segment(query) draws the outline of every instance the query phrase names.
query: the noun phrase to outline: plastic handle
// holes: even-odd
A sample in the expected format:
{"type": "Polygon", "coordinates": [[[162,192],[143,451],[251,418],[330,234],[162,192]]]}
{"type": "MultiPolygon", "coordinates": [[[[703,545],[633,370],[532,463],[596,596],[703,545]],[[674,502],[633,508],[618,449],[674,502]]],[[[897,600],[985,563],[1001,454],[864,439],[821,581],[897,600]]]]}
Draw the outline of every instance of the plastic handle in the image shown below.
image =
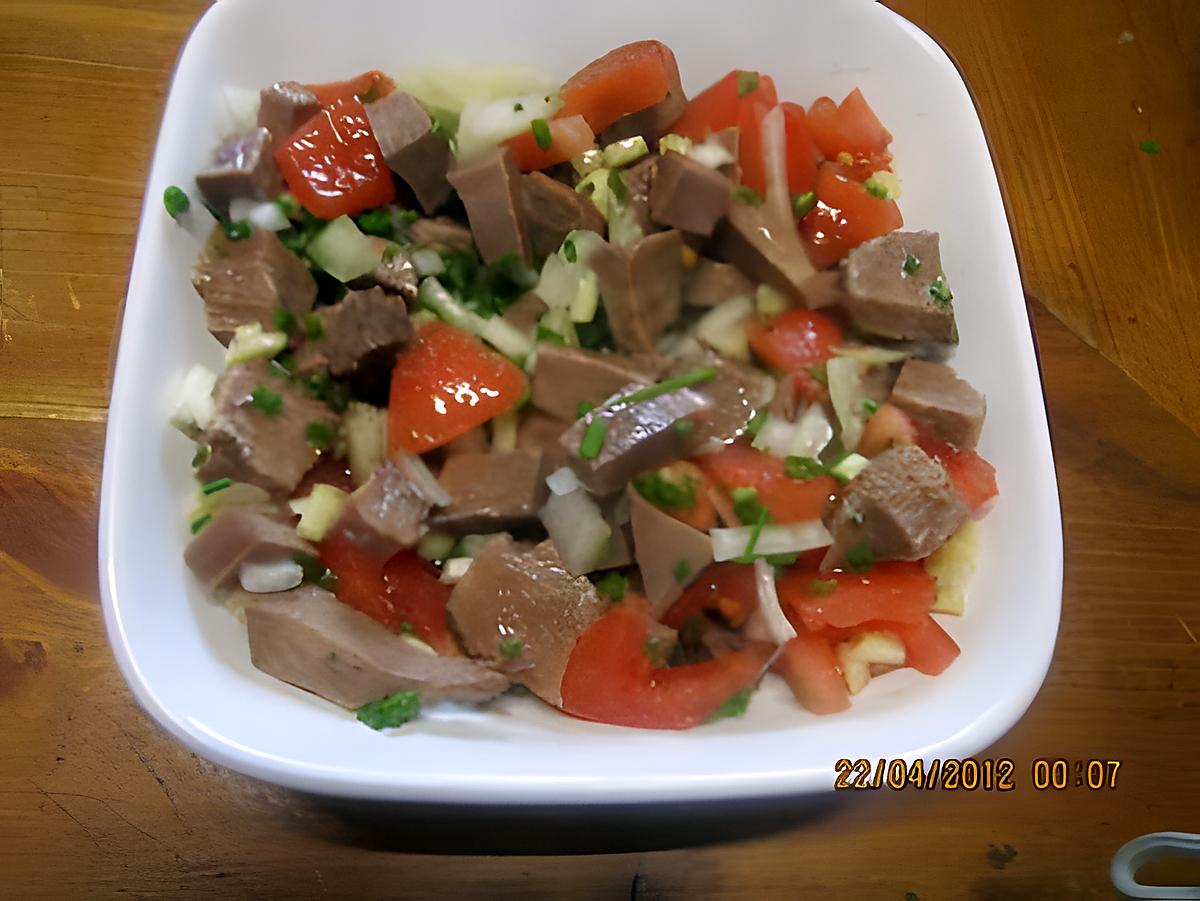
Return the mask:
{"type": "Polygon", "coordinates": [[[1164,901],[1200,901],[1200,886],[1147,886],[1136,881],[1135,874],[1144,864],[1168,851],[1174,852],[1173,856],[1200,857],[1200,835],[1177,832],[1160,832],[1140,836],[1125,844],[1114,856],[1110,869],[1111,881],[1116,889],[1129,899],[1154,899],[1164,901]]]}

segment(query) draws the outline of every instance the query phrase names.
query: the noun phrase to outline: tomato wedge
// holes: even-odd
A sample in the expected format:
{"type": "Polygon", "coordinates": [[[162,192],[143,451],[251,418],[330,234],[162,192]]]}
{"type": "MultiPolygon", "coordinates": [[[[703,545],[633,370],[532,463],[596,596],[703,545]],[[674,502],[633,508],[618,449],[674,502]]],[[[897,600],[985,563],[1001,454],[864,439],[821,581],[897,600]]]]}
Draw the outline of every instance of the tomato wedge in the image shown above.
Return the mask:
{"type": "Polygon", "coordinates": [[[551,119],[548,123],[551,141],[545,151],[539,146],[531,129],[521,133],[508,141],[507,145],[516,164],[524,172],[539,170],[571,159],[591,147],[594,142],[594,134],[582,115],[576,115],[571,117],[551,119]]]}
{"type": "Polygon", "coordinates": [[[423,453],[446,443],[515,406],[526,390],[525,376],[517,366],[466,331],[439,321],[423,325],[412,345],[398,355],[392,375],[388,413],[388,451],[403,450],[414,453],[423,453]]]}
{"type": "Polygon", "coordinates": [[[806,193],[814,190],[817,178],[818,166],[822,159],[822,155],[809,128],[807,116],[802,105],[784,101],[783,106],[787,151],[787,169],[789,192],[793,195],[806,193]]]}
{"type": "Polygon", "coordinates": [[[614,606],[581,635],[570,657],[562,679],[562,711],[579,718],[616,725],[653,729],[687,729],[705,722],[723,703],[757,682],[773,653],[773,646],[760,642],[749,642],[744,648],[706,662],[670,668],[653,668],[643,649],[654,621],[645,613],[626,603],[614,606]]]}
{"type": "Polygon", "coordinates": [[[893,561],[875,564],[866,574],[838,571],[820,573],[798,566],[790,568],[777,579],[777,589],[781,602],[792,610],[809,631],[828,626],[839,628],[853,627],[872,620],[918,623],[927,618],[935,599],[935,583],[920,563],[893,561]]]}
{"type": "Polygon", "coordinates": [[[810,260],[817,269],[832,267],[851,250],[868,240],[891,232],[903,225],[903,218],[895,201],[872,197],[861,184],[853,179],[848,168],[839,164],[827,162],[819,167],[816,187],[817,207],[805,216],[800,223],[810,260]]]}
{"type": "Polygon", "coordinates": [[[834,355],[831,348],[841,344],[843,336],[841,328],[833,319],[817,311],[802,309],[792,309],[786,311],[768,325],[756,320],[748,324],[746,330],[751,348],[763,364],[773,370],[790,373],[800,372],[811,366],[824,363],[834,355]]]}
{"type": "Polygon", "coordinates": [[[772,669],[784,678],[799,703],[813,714],[824,715],[843,711],[850,708],[848,689],[831,642],[822,636],[802,632],[782,646],[780,653],[772,665],[772,669]]]}
{"type": "Polygon", "coordinates": [[[446,607],[451,591],[450,587],[440,582],[438,569],[412,551],[402,550],[385,562],[373,559],[345,537],[333,534],[319,544],[320,561],[337,576],[336,595],[340,601],[396,631],[410,626],[414,635],[443,655],[456,655],[460,653],[447,622],[446,607]]]}
{"type": "Polygon", "coordinates": [[[681,117],[670,127],[669,131],[697,141],[703,141],[711,133],[739,125],[739,116],[743,107],[755,104],[765,107],[764,113],[779,103],[772,78],[751,71],[733,70],[689,101],[681,117]]]}
{"type": "Polygon", "coordinates": [[[324,108],[342,100],[356,99],[367,102],[386,96],[395,90],[395,82],[379,70],[370,70],[348,80],[336,82],[306,85],[308,89],[315,95],[319,104],[324,108]]]}
{"type": "Polygon", "coordinates": [[[875,171],[889,167],[892,159],[887,149],[893,137],[880,121],[859,89],[855,89],[838,105],[829,97],[818,98],[809,109],[808,116],[809,129],[817,146],[827,159],[834,160],[844,153],[849,154],[853,160],[854,176],[861,181],[875,171]]]}
{"type": "Polygon", "coordinates": [[[685,590],[679,599],[669,609],[661,620],[667,626],[677,629],[692,616],[707,611],[718,613],[734,628],[740,627],[757,607],[757,592],[754,568],[751,564],[725,563],[714,563],[707,567],[685,590]]]}
{"type": "Polygon", "coordinates": [[[990,463],[975,451],[959,451],[932,435],[928,428],[918,423],[915,428],[917,444],[929,455],[941,463],[972,514],[978,514],[990,500],[999,494],[995,469],[990,463]]]}
{"type": "Polygon", "coordinates": [[[598,133],[627,114],[638,112],[663,100],[678,76],[676,60],[670,48],[656,40],[643,40],[621,46],[590,63],[570,78],[561,88],[563,105],[556,115],[559,119],[582,115],[594,133],[598,133]]]}
{"type": "Polygon", "coordinates": [[[916,442],[917,430],[911,418],[902,410],[890,403],[883,403],[867,421],[856,451],[869,459],[896,445],[912,444],[916,442]]]}
{"type": "Polygon", "coordinates": [[[937,675],[944,671],[962,652],[957,644],[932,617],[928,615],[916,623],[892,623],[889,628],[901,639],[906,649],[905,665],[913,668],[926,675],[937,675]]]}
{"type": "Polygon", "coordinates": [[[784,461],[757,450],[744,443],[734,443],[717,452],[692,459],[717,485],[727,490],[742,487],[756,488],[760,499],[777,523],[805,522],[819,518],[829,498],[836,491],[837,483],[831,476],[821,476],[805,481],[789,478],[784,472],[784,461]]]}
{"type": "Polygon", "coordinates": [[[338,99],[300,127],[276,152],[275,160],[291,192],[310,213],[324,219],[356,214],[392,201],[396,197],[392,173],[385,163],[362,104],[358,99],[338,99]]]}

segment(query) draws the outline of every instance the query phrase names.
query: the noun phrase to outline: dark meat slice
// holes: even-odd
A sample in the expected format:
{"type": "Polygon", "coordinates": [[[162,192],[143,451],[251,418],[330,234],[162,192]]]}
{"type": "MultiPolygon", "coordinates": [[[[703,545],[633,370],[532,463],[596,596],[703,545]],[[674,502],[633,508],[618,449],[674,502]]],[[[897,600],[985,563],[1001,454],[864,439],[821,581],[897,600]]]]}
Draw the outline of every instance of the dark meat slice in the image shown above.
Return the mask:
{"type": "Polygon", "coordinates": [[[308,339],[297,354],[297,365],[301,372],[326,367],[332,375],[338,377],[355,377],[356,381],[371,383],[386,382],[390,376],[397,354],[411,339],[413,330],[404,301],[400,298],[386,293],[379,286],[365,290],[348,292],[341,301],[318,309],[315,314],[321,323],[320,337],[308,339]]]}
{"type": "Polygon", "coordinates": [[[208,329],[220,342],[228,344],[238,326],[259,322],[265,329],[273,330],[275,312],[284,308],[299,319],[312,310],[317,292],[315,280],[306,265],[286,248],[273,231],[255,230],[244,240],[228,240],[218,228],[209,243],[209,255],[197,265],[193,278],[193,284],[205,303],[208,329]]]}
{"type": "Polygon", "coordinates": [[[373,280],[381,287],[390,292],[398,295],[408,302],[413,302],[416,298],[420,279],[406,251],[392,246],[372,273],[373,280]]]}
{"type": "Polygon", "coordinates": [[[447,458],[460,454],[468,454],[485,453],[491,449],[491,441],[484,426],[478,426],[462,434],[448,442],[441,448],[447,458]]]}
{"type": "Polygon", "coordinates": [[[628,490],[633,538],[637,561],[644,585],[644,593],[651,606],[651,615],[656,619],[660,618],[681,595],[685,587],[713,561],[712,541],[709,535],[681,522],[648,501],[631,485],[628,490]]]}
{"type": "Polygon", "coordinates": [[[596,273],[605,310],[618,349],[629,352],[651,352],[665,329],[679,317],[682,307],[682,234],[672,230],[642,238],[630,247],[601,244],[590,255],[586,262],[596,273]]]}
{"type": "Polygon", "coordinates": [[[245,611],[252,664],[263,672],[352,710],[387,695],[403,691],[417,691],[423,700],[486,701],[507,689],[509,682],[504,675],[463,657],[442,657],[427,651],[356,610],[338,601],[332,594],[314,586],[302,586],[288,592],[255,595],[246,601],[245,611]]]}
{"type": "Polygon", "coordinates": [[[242,507],[218,511],[213,517],[188,544],[184,554],[185,562],[209,594],[237,587],[241,563],[268,563],[301,555],[316,556],[316,549],[297,535],[294,527],[285,520],[279,511],[242,507]]]}
{"type": "Polygon", "coordinates": [[[268,129],[260,127],[249,133],[232,137],[219,146],[215,153],[212,167],[196,174],[196,183],[209,205],[222,216],[228,214],[230,202],[236,199],[268,200],[279,194],[283,186],[283,181],[272,156],[273,136],[268,129]]]}
{"type": "Polygon", "coordinates": [[[533,410],[522,414],[517,433],[517,448],[541,451],[544,468],[547,474],[568,463],[568,453],[559,440],[569,426],[569,422],[533,410]]]}
{"type": "Polygon", "coordinates": [[[733,265],[704,258],[700,258],[688,275],[684,295],[685,304],[697,307],[714,307],[735,296],[754,297],[756,289],[755,284],[733,265]]]}
{"type": "Polygon", "coordinates": [[[408,454],[398,453],[376,470],[368,481],[351,494],[341,516],[333,527],[332,533],[347,538],[373,559],[384,560],[401,549],[415,546],[428,529],[426,519],[432,507],[445,505],[450,499],[419,458],[408,454]]]}
{"type": "Polygon", "coordinates": [[[770,285],[787,297],[798,300],[803,298],[803,286],[815,271],[799,243],[789,242],[795,246],[794,252],[786,245],[773,239],[760,207],[742,202],[731,203],[728,214],[714,232],[710,245],[712,255],[735,265],[755,281],[770,285]]]}
{"type": "Polygon", "coordinates": [[[479,551],[464,577],[456,586],[446,607],[465,649],[474,656],[498,663],[502,661],[501,643],[507,640],[520,642],[520,653],[510,661],[511,678],[553,706],[561,704],[561,678],[578,637],[607,609],[608,603],[600,598],[588,578],[572,576],[563,565],[550,541],[525,550],[503,535],[492,539],[479,551]]]}
{"type": "Polygon", "coordinates": [[[260,91],[260,105],[257,120],[257,126],[268,129],[272,137],[271,152],[278,150],[305,123],[320,111],[321,106],[315,94],[304,85],[294,81],[278,82],[260,91]]]}
{"type": "Polygon", "coordinates": [[[415,244],[435,250],[441,253],[459,252],[464,253],[474,253],[474,240],[470,229],[447,217],[436,217],[415,220],[409,227],[408,232],[409,236],[415,244]]]}
{"type": "Polygon", "coordinates": [[[811,309],[819,309],[845,303],[846,297],[843,272],[839,267],[829,270],[818,271],[805,281],[801,288],[801,292],[804,298],[805,306],[811,309]]]}
{"type": "Polygon", "coordinates": [[[653,354],[628,355],[548,344],[539,345],[532,385],[532,402],[535,408],[567,422],[576,420],[580,403],[600,404],[626,385],[636,381],[645,386],[656,380],[668,365],[668,360],[653,354]]]}
{"type": "Polygon", "coordinates": [[[847,552],[859,545],[869,548],[876,560],[919,560],[934,552],[958,529],[968,516],[968,510],[943,467],[915,445],[901,445],[887,450],[875,457],[867,467],[847,485],[836,502],[826,510],[823,519],[834,540],[822,563],[822,569],[844,566],[847,552]]]}
{"type": "Polygon", "coordinates": [[[503,311],[502,318],[522,333],[532,338],[535,336],[537,324],[548,309],[547,305],[535,294],[527,291],[503,311]]]}
{"type": "Polygon", "coordinates": [[[693,453],[714,453],[743,434],[754,413],[770,404],[775,392],[775,381],[770,375],[755,367],[744,365],[709,352],[680,361],[664,374],[666,378],[683,374],[699,367],[715,367],[718,373],[715,379],[695,385],[691,390],[706,400],[708,407],[706,412],[695,417],[695,426],[690,438],[693,453]]]}
{"type": "Polygon", "coordinates": [[[718,171],[735,185],[741,184],[742,169],[738,161],[740,152],[740,131],[738,127],[730,127],[710,134],[710,140],[726,150],[734,160],[719,167],[718,171]]]}
{"type": "Polygon", "coordinates": [[[641,135],[651,148],[655,148],[659,139],[669,132],[670,126],[678,120],[687,104],[687,98],[681,82],[676,60],[673,53],[666,45],[660,44],[662,57],[666,65],[669,81],[668,92],[664,99],[642,110],[625,115],[609,126],[603,129],[599,138],[601,146],[617,141],[641,135]]]}
{"type": "Polygon", "coordinates": [[[645,236],[654,232],[658,229],[651,216],[651,206],[650,201],[655,174],[660,157],[654,152],[623,171],[622,176],[627,190],[626,203],[633,220],[645,236]]]}
{"type": "Polygon", "coordinates": [[[565,184],[551,178],[540,172],[531,172],[522,178],[523,208],[532,252],[536,258],[541,258],[557,251],[572,230],[590,230],[602,236],[606,234],[606,222],[591,201],[565,184]]]}
{"type": "Polygon", "coordinates": [[[536,523],[537,515],[548,494],[540,451],[518,450],[511,452],[462,453],[449,457],[440,474],[439,481],[451,498],[451,503],[431,516],[431,526],[459,534],[496,532],[536,523]]]}
{"type": "Polygon", "coordinates": [[[446,175],[451,162],[451,151],[446,139],[432,130],[432,120],[416,98],[403,91],[396,90],[381,99],[365,104],[364,108],[387,165],[410,187],[426,213],[431,213],[447,200],[451,189],[446,175]]]}
{"type": "Polygon", "coordinates": [[[709,236],[730,207],[732,192],[729,180],[719,172],[681,154],[670,152],[659,159],[650,194],[651,217],[658,224],[697,235],[709,236]]]}
{"type": "Polygon", "coordinates": [[[692,389],[681,389],[639,403],[629,404],[618,403],[619,399],[643,387],[642,382],[633,382],[618,391],[612,400],[578,420],[565,432],[560,441],[569,453],[569,463],[585,486],[594,494],[605,495],[621,490],[636,473],[659,466],[688,455],[692,436],[701,418],[711,412],[708,399],[692,389]],[[597,419],[607,420],[607,430],[598,454],[590,459],[583,459],[579,453],[582,441],[592,422],[597,419]],[[683,429],[676,427],[676,423],[687,418],[692,427],[683,429]]]}
{"type": "Polygon", "coordinates": [[[978,442],[986,411],[985,399],[981,394],[946,365],[911,358],[904,365],[892,390],[890,401],[918,421],[929,426],[937,436],[959,450],[973,450],[978,442]]]}
{"type": "Polygon", "coordinates": [[[457,191],[466,209],[475,243],[484,261],[491,263],[511,252],[528,265],[531,261],[529,242],[526,230],[520,171],[505,147],[465,162],[458,162],[450,172],[449,180],[457,191]]]}
{"type": "Polygon", "coordinates": [[[225,477],[256,485],[273,494],[287,496],[317,460],[318,452],[307,443],[306,436],[310,423],[336,425],[340,417],[325,404],[304,395],[288,380],[278,375],[262,358],[231,366],[219,377],[214,393],[214,413],[201,441],[211,446],[211,456],[198,472],[205,482],[225,477]]]}
{"type": "Polygon", "coordinates": [[[937,232],[894,232],[867,242],[849,253],[844,263],[844,283],[847,294],[846,309],[852,324],[861,331],[891,339],[928,341],[957,344],[958,336],[952,303],[938,301],[930,291],[935,282],[944,283],[937,232]],[[911,274],[904,269],[910,255],[914,259],[910,264],[911,274]]]}

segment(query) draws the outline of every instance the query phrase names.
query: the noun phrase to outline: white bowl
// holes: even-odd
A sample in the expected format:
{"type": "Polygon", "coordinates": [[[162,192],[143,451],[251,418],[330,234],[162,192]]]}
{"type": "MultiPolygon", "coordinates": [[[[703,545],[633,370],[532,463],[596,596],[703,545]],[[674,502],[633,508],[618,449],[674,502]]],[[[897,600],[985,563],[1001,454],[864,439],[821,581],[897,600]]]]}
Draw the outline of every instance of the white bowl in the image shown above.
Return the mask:
{"type": "Polygon", "coordinates": [[[530,0],[452,0],[436,5],[374,0],[343,4],[331,29],[325,0],[222,0],[206,12],[181,52],[150,174],[123,322],[109,420],[99,523],[103,611],[116,658],[137,699],[156,720],[198,754],[243,773],[294,788],[345,797],[484,804],[634,802],[744,798],[829,791],[836,759],[965,757],[985,749],[1017,721],[1040,687],[1052,653],[1060,609],[1062,553],[1058,498],[1039,376],[1009,229],[984,135],[964,82],[944,52],[925,34],[882,6],[865,0],[778,0],[730,14],[727,7],[679,0],[618,0],[570,7],[530,0]],[[163,388],[170,374],[197,361],[218,369],[221,350],[205,329],[201,303],[188,281],[202,235],[172,223],[161,206],[165,186],[190,184],[217,140],[224,84],[255,88],[280,79],[337,80],[374,66],[388,72],[429,57],[532,62],[561,77],[613,46],[646,36],[662,39],[675,49],[687,88],[697,91],[736,66],[772,74],[782,97],[807,104],[822,93],[839,98],[858,85],[892,132],[906,226],[941,231],[944,264],[957,301],[961,348],[954,364],[989,400],[981,452],[997,467],[1002,498],[984,524],[985,549],[963,619],[942,618],[963,654],[942,677],[928,678],[907,669],[874,681],[841,715],[817,718],[800,709],[779,679],[768,678],[744,718],[682,733],[659,733],[579,722],[528,699],[506,698],[487,710],[439,710],[400,730],[376,734],[333,705],[259,673],[250,665],[244,627],[197,587],[180,557],[189,536],[184,514],[191,491],[190,444],[165,424],[163,388]]]}

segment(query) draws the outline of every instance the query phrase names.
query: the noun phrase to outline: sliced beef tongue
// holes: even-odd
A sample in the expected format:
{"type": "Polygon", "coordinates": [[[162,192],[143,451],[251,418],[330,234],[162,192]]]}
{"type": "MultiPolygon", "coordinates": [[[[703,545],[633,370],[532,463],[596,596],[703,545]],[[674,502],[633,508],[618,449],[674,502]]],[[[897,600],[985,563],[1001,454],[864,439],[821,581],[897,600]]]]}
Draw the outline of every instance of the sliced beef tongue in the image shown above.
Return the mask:
{"type": "Polygon", "coordinates": [[[670,363],[667,359],[653,354],[623,354],[544,344],[539,346],[532,384],[532,402],[535,408],[566,422],[575,421],[581,403],[600,404],[622,388],[634,382],[648,385],[657,379],[670,363]]]}
{"type": "Polygon", "coordinates": [[[220,376],[214,391],[214,413],[201,439],[212,448],[210,458],[200,469],[199,476],[206,481],[227,477],[237,481],[256,485],[277,496],[287,496],[317,460],[318,452],[306,441],[309,425],[315,423],[337,424],[339,417],[327,405],[306,396],[289,381],[272,370],[263,359],[233,365],[220,376]]]}
{"type": "Polygon", "coordinates": [[[547,305],[534,293],[530,291],[523,294],[504,310],[502,318],[532,340],[536,335],[537,325],[548,309],[547,305]]]}
{"type": "Polygon", "coordinates": [[[316,557],[317,549],[297,535],[294,528],[280,510],[236,507],[218,512],[189,543],[184,553],[185,562],[208,592],[216,593],[237,587],[240,567],[244,563],[268,563],[303,555],[316,557]]]}
{"type": "Polygon", "coordinates": [[[287,249],[273,232],[255,229],[245,240],[229,240],[218,229],[210,241],[208,256],[198,264],[193,277],[193,284],[205,303],[208,328],[223,344],[228,344],[238,326],[258,322],[268,329],[273,329],[276,310],[285,309],[299,319],[312,310],[317,294],[317,285],[307,266],[287,249]]]}
{"type": "Polygon", "coordinates": [[[649,352],[654,350],[658,339],[669,325],[679,317],[682,307],[682,237],[679,231],[671,230],[642,238],[629,247],[606,243],[600,245],[589,255],[587,262],[597,275],[601,295],[617,348],[627,352],[649,352]]]}
{"type": "Polygon", "coordinates": [[[373,559],[384,560],[399,550],[415,546],[428,529],[427,518],[432,507],[446,505],[451,500],[418,456],[398,453],[376,470],[368,481],[351,494],[341,516],[333,526],[332,534],[346,538],[373,559]]]}
{"type": "Polygon", "coordinates": [[[968,516],[968,510],[943,467],[915,445],[902,445],[887,450],[875,457],[865,469],[847,485],[836,502],[827,509],[823,520],[835,539],[821,565],[825,569],[844,566],[847,552],[859,545],[866,546],[876,560],[919,560],[934,552],[958,529],[968,516]]]}
{"type": "Polygon", "coordinates": [[[698,384],[691,389],[707,401],[707,410],[694,418],[695,426],[689,437],[693,452],[700,454],[717,452],[724,445],[732,442],[744,434],[750,420],[758,410],[768,408],[776,392],[776,382],[770,375],[757,368],[726,359],[710,352],[681,359],[664,374],[667,378],[683,374],[699,367],[714,367],[717,371],[717,378],[698,384]]]}
{"type": "Polygon", "coordinates": [[[676,60],[673,53],[664,43],[655,42],[658,46],[668,72],[669,86],[666,96],[660,101],[642,110],[625,115],[601,132],[600,141],[602,146],[617,141],[641,135],[651,148],[655,147],[660,137],[668,133],[671,125],[678,120],[687,104],[687,98],[683,88],[676,60]]]}
{"type": "Polygon", "coordinates": [[[659,159],[650,194],[650,210],[653,221],[668,228],[677,228],[692,235],[709,236],[729,209],[732,197],[730,181],[719,172],[681,154],[669,152],[659,159]]]}
{"type": "Polygon", "coordinates": [[[256,200],[268,200],[279,194],[283,186],[283,181],[272,155],[274,141],[272,133],[266,128],[259,127],[248,133],[234,136],[222,143],[215,152],[212,166],[196,175],[196,183],[208,204],[221,216],[227,215],[231,201],[241,198],[256,200]]]}
{"type": "Polygon", "coordinates": [[[944,279],[937,232],[894,232],[867,242],[851,251],[844,262],[844,286],[847,296],[845,306],[852,324],[862,332],[890,339],[956,344],[958,340],[952,301],[940,300],[944,279]]]}
{"type": "Polygon", "coordinates": [[[755,281],[769,285],[788,297],[798,301],[804,298],[803,285],[816,272],[798,242],[791,242],[787,245],[773,239],[763,215],[762,208],[737,200],[730,205],[727,215],[714,232],[708,248],[712,255],[736,266],[755,281]],[[795,253],[788,248],[795,244],[795,253]]]}
{"type": "Polygon", "coordinates": [[[470,229],[449,217],[435,217],[416,220],[410,225],[408,231],[409,236],[415,244],[435,250],[441,253],[459,252],[464,253],[474,253],[474,240],[470,229]]]}
{"type": "Polygon", "coordinates": [[[914,359],[906,361],[892,389],[890,401],[915,419],[931,428],[937,437],[959,450],[973,450],[978,442],[986,412],[985,397],[946,365],[914,359]]]}
{"type": "Polygon", "coordinates": [[[569,463],[568,452],[559,440],[570,425],[570,421],[561,419],[534,410],[523,414],[518,427],[516,448],[541,452],[545,472],[549,473],[569,463]]]}
{"type": "Polygon", "coordinates": [[[507,689],[509,682],[504,675],[466,658],[438,656],[337,600],[332,594],[315,586],[301,586],[289,592],[253,596],[246,602],[245,611],[252,663],[261,671],[349,709],[355,709],[380,698],[401,691],[417,691],[423,700],[486,701],[507,689]]]}
{"type": "Polygon", "coordinates": [[[581,482],[594,494],[605,495],[621,490],[635,474],[643,470],[657,467],[688,455],[692,444],[691,439],[701,417],[710,414],[709,399],[693,389],[680,389],[637,403],[622,403],[620,399],[643,387],[642,382],[633,382],[616,393],[612,399],[575,422],[562,436],[560,443],[568,452],[570,464],[581,482]],[[607,428],[598,451],[586,459],[580,455],[581,445],[596,419],[606,419],[607,428]],[[676,424],[685,419],[689,420],[690,428],[680,428],[676,424]]]}
{"type": "Polygon", "coordinates": [[[406,92],[397,90],[376,101],[365,104],[366,114],[387,164],[413,191],[426,213],[431,213],[448,199],[450,189],[447,174],[451,161],[450,147],[446,139],[432,130],[432,120],[416,98],[406,92]]]}
{"type": "Polygon", "coordinates": [[[260,103],[257,121],[258,126],[268,129],[272,136],[272,153],[286,143],[296,130],[320,111],[321,105],[315,94],[304,85],[294,81],[276,82],[260,91],[260,103]]]}
{"type": "Polygon", "coordinates": [[[510,660],[512,678],[552,705],[560,705],[562,676],[577,639],[607,608],[608,602],[600,598],[590,580],[569,573],[549,540],[532,549],[519,546],[506,536],[496,536],[479,551],[463,579],[454,588],[447,609],[465,649],[474,656],[500,664],[505,659],[500,644],[506,641],[519,642],[519,654],[510,660]]]}
{"type": "Polygon", "coordinates": [[[696,307],[714,307],[733,297],[740,296],[753,298],[755,294],[755,284],[735,266],[701,257],[688,274],[684,295],[685,304],[696,307]]]}
{"type": "Polygon", "coordinates": [[[651,217],[651,197],[656,170],[660,157],[653,152],[622,172],[627,193],[626,202],[633,220],[641,230],[643,235],[648,235],[658,230],[657,226],[651,217]]]}
{"type": "Polygon", "coordinates": [[[634,487],[630,486],[628,492],[633,537],[637,562],[652,615],[657,619],[663,615],[691,582],[714,560],[711,536],[676,519],[647,501],[634,487]]]}
{"type": "Polygon", "coordinates": [[[540,451],[519,450],[510,452],[463,453],[449,457],[440,474],[439,481],[451,498],[451,502],[431,516],[431,526],[458,534],[497,532],[534,524],[548,492],[540,451]]]}
{"type": "Polygon", "coordinates": [[[567,185],[540,172],[532,172],[522,177],[523,208],[533,255],[539,259],[557,251],[572,230],[590,230],[602,236],[606,233],[606,222],[592,202],[567,185]]]}
{"type": "Polygon", "coordinates": [[[459,160],[450,172],[449,181],[457,191],[466,209],[475,243],[484,261],[491,263],[511,252],[528,265],[532,259],[525,221],[521,174],[507,149],[502,148],[464,162],[459,160]]]}

